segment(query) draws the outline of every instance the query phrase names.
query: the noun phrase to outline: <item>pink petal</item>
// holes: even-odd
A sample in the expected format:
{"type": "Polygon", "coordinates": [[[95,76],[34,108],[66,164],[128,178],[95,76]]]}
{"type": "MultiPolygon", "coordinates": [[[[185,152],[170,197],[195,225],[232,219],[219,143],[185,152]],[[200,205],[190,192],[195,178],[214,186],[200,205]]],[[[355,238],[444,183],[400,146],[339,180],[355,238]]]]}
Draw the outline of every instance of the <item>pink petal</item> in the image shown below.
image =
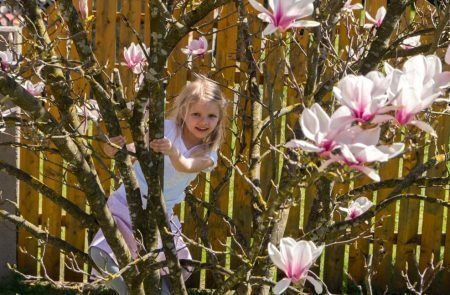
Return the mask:
{"type": "Polygon", "coordinates": [[[271,15],[271,13],[260,3],[254,0],[249,0],[250,5],[258,11],[259,11],[268,15],[271,15]]]}
{"type": "Polygon", "coordinates": [[[264,36],[269,35],[273,33],[279,29],[271,23],[269,23],[264,30],[263,33],[264,36]]]}
{"type": "Polygon", "coordinates": [[[449,45],[446,52],[445,57],[444,59],[446,63],[450,65],[450,45],[449,45]]]}
{"type": "Polygon", "coordinates": [[[274,294],[280,294],[284,292],[289,286],[291,283],[291,279],[287,278],[284,278],[278,282],[272,290],[274,294]]]}
{"type": "Polygon", "coordinates": [[[285,144],[285,147],[290,148],[299,148],[307,152],[321,152],[323,149],[315,145],[305,141],[301,140],[291,140],[285,144]]]}
{"type": "Polygon", "coordinates": [[[288,269],[280,251],[278,250],[276,246],[269,242],[268,247],[268,254],[274,264],[281,270],[286,273],[288,269]]]}
{"type": "Polygon", "coordinates": [[[380,177],[376,171],[376,170],[373,169],[365,166],[359,165],[355,165],[350,167],[360,171],[365,174],[370,178],[376,182],[378,182],[380,181],[380,177]]]}
{"type": "Polygon", "coordinates": [[[424,131],[428,133],[434,137],[437,137],[437,133],[436,132],[428,123],[421,121],[418,120],[414,120],[409,123],[424,131]]]}

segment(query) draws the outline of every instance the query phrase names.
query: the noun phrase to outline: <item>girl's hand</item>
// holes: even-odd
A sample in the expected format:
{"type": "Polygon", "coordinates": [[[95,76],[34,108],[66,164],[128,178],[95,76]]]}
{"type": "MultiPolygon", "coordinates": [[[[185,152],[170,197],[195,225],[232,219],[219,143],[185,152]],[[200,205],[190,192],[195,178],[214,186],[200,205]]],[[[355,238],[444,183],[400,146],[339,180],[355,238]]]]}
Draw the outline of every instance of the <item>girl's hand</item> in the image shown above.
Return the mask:
{"type": "Polygon", "coordinates": [[[118,148],[122,148],[126,143],[126,139],[122,136],[115,136],[117,137],[113,137],[109,138],[109,143],[104,144],[103,146],[103,150],[106,156],[107,155],[109,157],[114,157],[118,150],[118,148]],[[115,144],[115,148],[114,146],[115,144]]]}
{"type": "Polygon", "coordinates": [[[178,150],[173,146],[171,141],[168,138],[164,137],[164,138],[152,140],[149,145],[154,150],[152,151],[163,153],[164,155],[173,156],[178,154],[178,150]]]}

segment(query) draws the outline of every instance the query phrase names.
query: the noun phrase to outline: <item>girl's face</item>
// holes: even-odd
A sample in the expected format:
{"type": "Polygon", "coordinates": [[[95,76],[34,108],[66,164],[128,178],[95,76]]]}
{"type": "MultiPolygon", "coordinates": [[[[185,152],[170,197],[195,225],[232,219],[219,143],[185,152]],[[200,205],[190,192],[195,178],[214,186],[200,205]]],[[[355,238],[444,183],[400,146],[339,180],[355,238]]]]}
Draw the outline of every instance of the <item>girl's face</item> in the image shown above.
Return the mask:
{"type": "Polygon", "coordinates": [[[183,136],[185,143],[191,147],[202,142],[205,138],[213,132],[217,126],[220,118],[220,111],[219,107],[217,103],[210,101],[206,101],[200,100],[191,104],[188,109],[184,119],[183,136]]]}

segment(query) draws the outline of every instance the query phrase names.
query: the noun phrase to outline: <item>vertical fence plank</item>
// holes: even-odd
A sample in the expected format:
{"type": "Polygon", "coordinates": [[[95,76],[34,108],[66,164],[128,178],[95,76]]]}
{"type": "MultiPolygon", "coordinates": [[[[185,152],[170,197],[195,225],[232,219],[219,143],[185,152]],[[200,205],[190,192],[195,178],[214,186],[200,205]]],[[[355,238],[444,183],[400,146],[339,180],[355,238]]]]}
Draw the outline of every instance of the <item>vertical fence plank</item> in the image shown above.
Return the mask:
{"type": "MultiPolygon", "coordinates": [[[[344,264],[345,244],[336,244],[338,245],[333,245],[326,248],[325,252],[324,269],[323,267],[324,275],[324,281],[328,288],[330,292],[338,294],[342,292],[343,280],[343,270],[344,264]]],[[[346,183],[335,183],[333,188],[332,197],[342,194],[348,191],[349,186],[348,182],[346,183]]],[[[332,234],[332,237],[337,241],[346,233],[341,231],[340,231],[332,234]]],[[[333,213],[333,219],[337,221],[342,220],[342,215],[338,212],[333,213]]]]}
{"type": "MultiPolygon", "coordinates": [[[[222,18],[217,25],[217,39],[216,48],[221,50],[216,51],[216,68],[221,69],[227,67],[212,78],[226,87],[234,88],[235,78],[235,69],[234,67],[236,59],[236,41],[237,31],[235,25],[237,21],[237,15],[234,3],[228,3],[220,9],[219,14],[222,18]]],[[[229,185],[228,170],[221,160],[219,160],[220,165],[211,173],[211,187],[209,201],[217,206],[222,212],[228,212],[229,194],[229,185]]],[[[228,229],[226,225],[218,215],[210,214],[209,221],[208,236],[212,246],[215,250],[223,250],[227,241],[228,229]]],[[[224,143],[219,150],[226,157],[231,159],[231,134],[227,131],[224,143]]],[[[234,97],[234,93],[226,88],[223,88],[223,93],[227,100],[232,104],[234,97]]],[[[206,284],[207,289],[215,287],[211,273],[207,271],[206,284]]],[[[219,264],[225,264],[225,257],[219,257],[219,264]]]]}
{"type": "MultiPolygon", "coordinates": [[[[435,264],[441,260],[440,250],[441,250],[442,225],[444,216],[443,211],[443,207],[437,204],[432,204],[425,201],[424,207],[421,244],[420,251],[419,269],[422,271],[432,262],[435,264]],[[432,254],[435,257],[432,259],[432,254]]],[[[448,147],[450,132],[450,120],[449,116],[441,115],[435,122],[434,126],[436,131],[439,135],[435,141],[433,142],[428,151],[428,157],[434,157],[436,154],[449,151],[448,147]]],[[[441,177],[448,176],[447,163],[444,162],[437,165],[427,172],[427,177],[441,177]]],[[[445,200],[445,189],[441,187],[427,187],[425,191],[425,195],[430,198],[445,200]]],[[[445,111],[445,107],[436,107],[432,109],[437,112],[441,112],[445,111]]]]}
{"type": "MultiPolygon", "coordinates": [[[[18,266],[20,270],[27,274],[33,275],[37,275],[37,262],[29,256],[30,255],[37,257],[38,251],[38,244],[36,240],[30,236],[28,232],[19,227],[18,236],[18,243],[19,247],[28,253],[28,255],[19,250],[18,255],[18,266]]],[[[19,182],[19,211],[24,219],[38,226],[39,210],[39,194],[33,189],[23,182],[19,182]]],[[[21,170],[38,178],[39,172],[39,157],[37,153],[25,148],[21,148],[19,158],[21,170]]],[[[31,142],[26,140],[25,137],[29,131],[22,129],[20,138],[21,144],[31,144],[31,142]]]]}
{"type": "MultiPolygon", "coordinates": [[[[43,169],[44,183],[58,194],[62,194],[62,185],[63,161],[61,157],[58,153],[46,152],[42,154],[44,159],[43,164],[43,169]]],[[[60,237],[61,229],[61,208],[49,200],[45,197],[42,197],[42,227],[48,231],[52,235],[56,237],[60,237]]],[[[60,249],[47,245],[45,249],[44,263],[47,274],[54,280],[59,280],[60,272],[60,249]]],[[[58,117],[57,110],[51,107],[49,112],[57,118],[58,117]]],[[[54,148],[54,145],[49,145],[50,148],[54,148]]]]}
{"type": "MultiPolygon", "coordinates": [[[[298,85],[301,85],[306,80],[307,66],[306,55],[305,57],[304,50],[308,43],[308,35],[306,30],[300,30],[297,34],[292,36],[289,52],[289,65],[291,69],[293,77],[298,85]]],[[[294,237],[299,235],[299,223],[301,216],[302,207],[301,206],[301,188],[295,188],[292,194],[293,199],[296,200],[297,205],[291,207],[288,219],[285,236],[294,236],[294,237]]],[[[294,137],[293,131],[299,119],[298,111],[294,113],[290,114],[286,117],[285,136],[286,142],[294,137]]],[[[295,87],[288,87],[287,92],[287,105],[293,105],[301,102],[302,98],[301,95],[295,87]]],[[[292,77],[289,78],[293,80],[292,77]]]]}

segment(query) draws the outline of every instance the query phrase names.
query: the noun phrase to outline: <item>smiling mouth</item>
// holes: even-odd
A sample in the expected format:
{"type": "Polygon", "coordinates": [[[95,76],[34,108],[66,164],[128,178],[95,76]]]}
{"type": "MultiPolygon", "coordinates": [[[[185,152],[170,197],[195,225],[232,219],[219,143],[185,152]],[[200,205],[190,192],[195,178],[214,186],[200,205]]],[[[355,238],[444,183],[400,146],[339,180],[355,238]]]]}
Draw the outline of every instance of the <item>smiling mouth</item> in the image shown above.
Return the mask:
{"type": "Polygon", "coordinates": [[[208,128],[202,128],[196,127],[197,130],[203,132],[207,131],[208,130],[210,129],[208,128]]]}

